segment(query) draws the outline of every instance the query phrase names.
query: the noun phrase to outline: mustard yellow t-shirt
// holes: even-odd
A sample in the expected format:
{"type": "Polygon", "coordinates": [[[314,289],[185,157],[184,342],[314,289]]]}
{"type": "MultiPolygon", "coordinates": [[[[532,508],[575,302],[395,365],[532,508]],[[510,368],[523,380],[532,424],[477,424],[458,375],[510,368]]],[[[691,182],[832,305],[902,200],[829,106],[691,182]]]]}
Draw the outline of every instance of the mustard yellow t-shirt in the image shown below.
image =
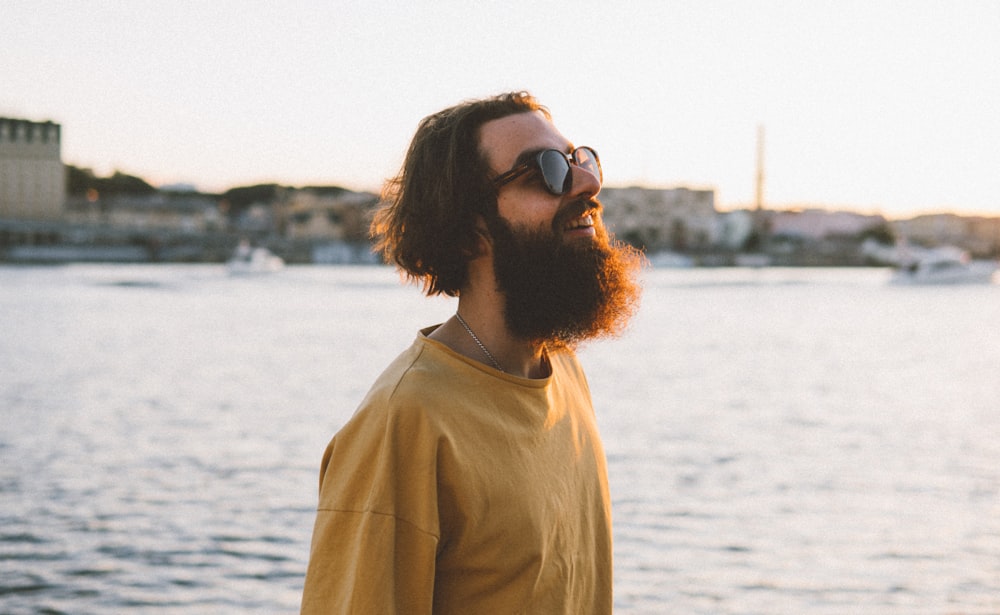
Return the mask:
{"type": "Polygon", "coordinates": [[[379,377],[354,416],[334,437],[325,452],[321,466],[319,503],[302,603],[302,613],[567,614],[611,613],[612,607],[612,559],[611,520],[606,463],[584,374],[572,352],[551,353],[552,376],[536,380],[507,375],[468,359],[426,336],[428,328],[379,377]]]}

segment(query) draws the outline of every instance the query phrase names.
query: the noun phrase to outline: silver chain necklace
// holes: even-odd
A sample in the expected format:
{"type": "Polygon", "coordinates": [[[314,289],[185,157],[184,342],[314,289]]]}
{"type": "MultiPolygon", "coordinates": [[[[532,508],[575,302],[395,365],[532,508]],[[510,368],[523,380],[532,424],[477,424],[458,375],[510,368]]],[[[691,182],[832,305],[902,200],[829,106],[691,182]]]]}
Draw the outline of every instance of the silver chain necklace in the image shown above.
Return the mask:
{"type": "Polygon", "coordinates": [[[491,352],[485,346],[460,314],[456,311],[455,315],[457,319],[484,354],[492,363],[497,370],[503,372],[505,371],[501,365],[491,352]]]}

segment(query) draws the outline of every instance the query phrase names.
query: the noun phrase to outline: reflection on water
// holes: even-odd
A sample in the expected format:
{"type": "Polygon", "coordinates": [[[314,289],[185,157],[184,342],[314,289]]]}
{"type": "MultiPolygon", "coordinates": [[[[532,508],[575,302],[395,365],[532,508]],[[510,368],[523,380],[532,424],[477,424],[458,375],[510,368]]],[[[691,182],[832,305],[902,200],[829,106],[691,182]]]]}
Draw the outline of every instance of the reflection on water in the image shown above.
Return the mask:
{"type": "MultiPolygon", "coordinates": [[[[616,613],[1000,613],[1000,378],[1000,287],[898,288],[884,285],[886,271],[780,270],[657,271],[648,272],[643,308],[627,337],[582,349],[609,458],[615,519],[616,613]]],[[[319,458],[329,436],[347,419],[378,372],[425,325],[446,319],[454,303],[423,298],[386,269],[304,267],[257,279],[229,279],[220,267],[77,266],[58,268],[0,268],[0,312],[6,325],[0,343],[0,612],[115,613],[131,609],[169,613],[296,612],[313,519],[319,458]]]]}

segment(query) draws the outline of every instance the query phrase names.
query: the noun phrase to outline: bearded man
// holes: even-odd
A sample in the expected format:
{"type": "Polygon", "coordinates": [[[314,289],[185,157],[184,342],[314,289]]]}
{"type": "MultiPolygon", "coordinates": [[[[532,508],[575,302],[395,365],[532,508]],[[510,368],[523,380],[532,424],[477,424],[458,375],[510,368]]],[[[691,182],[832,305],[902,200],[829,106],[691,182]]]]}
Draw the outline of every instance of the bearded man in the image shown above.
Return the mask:
{"type": "Polygon", "coordinates": [[[351,420],[332,439],[321,462],[319,502],[302,604],[302,613],[610,613],[612,609],[612,536],[606,464],[586,379],[573,351],[581,341],[620,333],[638,305],[639,288],[634,278],[643,260],[637,252],[612,240],[601,221],[601,165],[594,149],[574,146],[553,125],[549,112],[529,94],[521,92],[463,103],[429,116],[420,123],[399,175],[386,186],[385,203],[371,226],[381,253],[428,293],[458,297],[457,313],[445,323],[421,330],[416,339],[380,376],[351,420]]]}

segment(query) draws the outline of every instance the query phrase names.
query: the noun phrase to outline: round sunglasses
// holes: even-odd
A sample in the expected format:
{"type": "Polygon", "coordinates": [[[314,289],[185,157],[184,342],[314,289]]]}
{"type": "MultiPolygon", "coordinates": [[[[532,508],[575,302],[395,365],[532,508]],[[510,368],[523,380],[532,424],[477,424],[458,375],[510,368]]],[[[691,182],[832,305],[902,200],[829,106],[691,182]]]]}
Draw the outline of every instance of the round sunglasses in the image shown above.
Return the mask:
{"type": "Polygon", "coordinates": [[[515,166],[511,169],[494,179],[494,187],[498,189],[530,171],[537,170],[541,173],[546,189],[554,195],[559,196],[566,194],[572,189],[572,178],[571,165],[575,165],[591,173],[602,183],[603,179],[602,170],[597,152],[590,147],[582,146],[575,149],[570,154],[554,149],[546,149],[532,154],[528,160],[515,166]]]}

